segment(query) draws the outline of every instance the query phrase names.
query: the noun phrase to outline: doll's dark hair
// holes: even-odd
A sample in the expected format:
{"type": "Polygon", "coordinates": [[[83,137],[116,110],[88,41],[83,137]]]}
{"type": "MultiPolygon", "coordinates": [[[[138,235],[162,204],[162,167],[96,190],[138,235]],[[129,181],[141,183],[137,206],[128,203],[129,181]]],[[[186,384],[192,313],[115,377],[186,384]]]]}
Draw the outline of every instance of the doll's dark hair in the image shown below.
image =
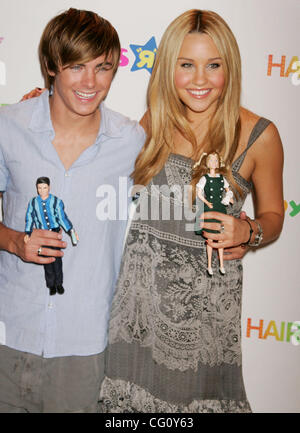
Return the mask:
{"type": "Polygon", "coordinates": [[[47,177],[39,177],[36,182],[36,187],[39,184],[48,184],[46,185],[50,186],[50,179],[47,177]]]}

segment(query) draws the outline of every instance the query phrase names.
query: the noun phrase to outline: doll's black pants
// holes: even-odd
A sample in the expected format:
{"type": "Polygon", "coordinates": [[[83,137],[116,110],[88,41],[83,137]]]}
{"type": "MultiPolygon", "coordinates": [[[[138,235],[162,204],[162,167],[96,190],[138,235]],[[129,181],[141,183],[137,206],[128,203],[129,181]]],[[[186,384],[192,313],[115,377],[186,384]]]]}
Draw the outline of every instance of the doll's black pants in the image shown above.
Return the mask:
{"type": "MultiPolygon", "coordinates": [[[[54,288],[58,286],[62,286],[63,282],[62,258],[60,257],[56,257],[55,261],[49,264],[45,264],[44,266],[45,274],[46,284],[48,288],[54,288]]],[[[54,247],[46,247],[48,248],[57,249],[55,250],[60,250],[60,248],[54,247]]],[[[59,232],[60,228],[56,229],[52,229],[52,231],[59,232]]]]}
{"type": "MultiPolygon", "coordinates": [[[[62,257],[56,257],[56,259],[53,263],[47,264],[44,265],[46,284],[48,288],[53,288],[58,286],[62,286],[63,282],[62,257]]],[[[52,247],[54,249],[59,249],[60,248],[56,248],[52,247]]]]}

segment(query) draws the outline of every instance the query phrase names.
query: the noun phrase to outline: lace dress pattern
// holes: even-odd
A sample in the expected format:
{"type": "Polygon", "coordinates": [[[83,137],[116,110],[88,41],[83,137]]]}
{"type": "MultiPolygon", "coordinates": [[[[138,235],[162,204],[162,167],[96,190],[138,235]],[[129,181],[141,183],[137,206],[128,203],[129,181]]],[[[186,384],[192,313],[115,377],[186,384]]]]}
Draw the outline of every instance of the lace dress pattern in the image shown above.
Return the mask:
{"type": "MultiPolygon", "coordinates": [[[[242,265],[240,260],[226,262],[226,272],[224,276],[218,273],[218,255],[214,249],[212,264],[215,274],[209,278],[206,272],[207,260],[204,238],[194,233],[196,207],[191,209],[185,199],[186,193],[185,188],[190,184],[193,160],[183,156],[171,154],[162,170],[143,191],[136,209],[136,214],[131,224],[125,245],[120,273],[112,305],[109,332],[109,344],[107,350],[106,375],[100,392],[99,411],[106,412],[251,412],[245,391],[242,374],[241,339],[242,265]]],[[[227,208],[227,213],[238,217],[247,194],[251,188],[251,184],[237,174],[248,149],[270,122],[262,117],[253,129],[246,150],[233,165],[233,176],[245,194],[227,208]]]]}

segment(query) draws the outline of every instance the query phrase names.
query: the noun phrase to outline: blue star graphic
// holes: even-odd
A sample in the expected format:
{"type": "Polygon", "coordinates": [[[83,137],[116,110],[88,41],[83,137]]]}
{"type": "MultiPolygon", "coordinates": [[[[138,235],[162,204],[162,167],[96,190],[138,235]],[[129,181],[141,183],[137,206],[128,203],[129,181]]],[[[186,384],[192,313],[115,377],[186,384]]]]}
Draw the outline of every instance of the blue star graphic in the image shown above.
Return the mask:
{"type": "Polygon", "coordinates": [[[156,40],[155,42],[155,37],[152,37],[144,46],[140,45],[130,45],[131,50],[132,50],[136,57],[135,61],[130,71],[134,71],[142,69],[147,69],[150,74],[152,73],[153,66],[157,49],[156,40]]]}

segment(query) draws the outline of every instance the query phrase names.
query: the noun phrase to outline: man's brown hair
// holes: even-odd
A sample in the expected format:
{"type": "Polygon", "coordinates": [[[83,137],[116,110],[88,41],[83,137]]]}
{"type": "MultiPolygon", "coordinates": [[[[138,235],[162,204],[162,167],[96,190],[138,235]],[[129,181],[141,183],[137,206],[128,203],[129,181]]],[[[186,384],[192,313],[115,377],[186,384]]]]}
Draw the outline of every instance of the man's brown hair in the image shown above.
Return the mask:
{"type": "Polygon", "coordinates": [[[79,63],[85,63],[103,55],[107,56],[112,55],[114,73],[118,69],[121,48],[118,35],[114,27],[105,19],[93,12],[71,8],[53,18],[47,25],[42,35],[39,46],[39,56],[41,71],[45,81],[45,85],[49,90],[55,79],[49,72],[57,74],[62,68],[79,63]]]}

